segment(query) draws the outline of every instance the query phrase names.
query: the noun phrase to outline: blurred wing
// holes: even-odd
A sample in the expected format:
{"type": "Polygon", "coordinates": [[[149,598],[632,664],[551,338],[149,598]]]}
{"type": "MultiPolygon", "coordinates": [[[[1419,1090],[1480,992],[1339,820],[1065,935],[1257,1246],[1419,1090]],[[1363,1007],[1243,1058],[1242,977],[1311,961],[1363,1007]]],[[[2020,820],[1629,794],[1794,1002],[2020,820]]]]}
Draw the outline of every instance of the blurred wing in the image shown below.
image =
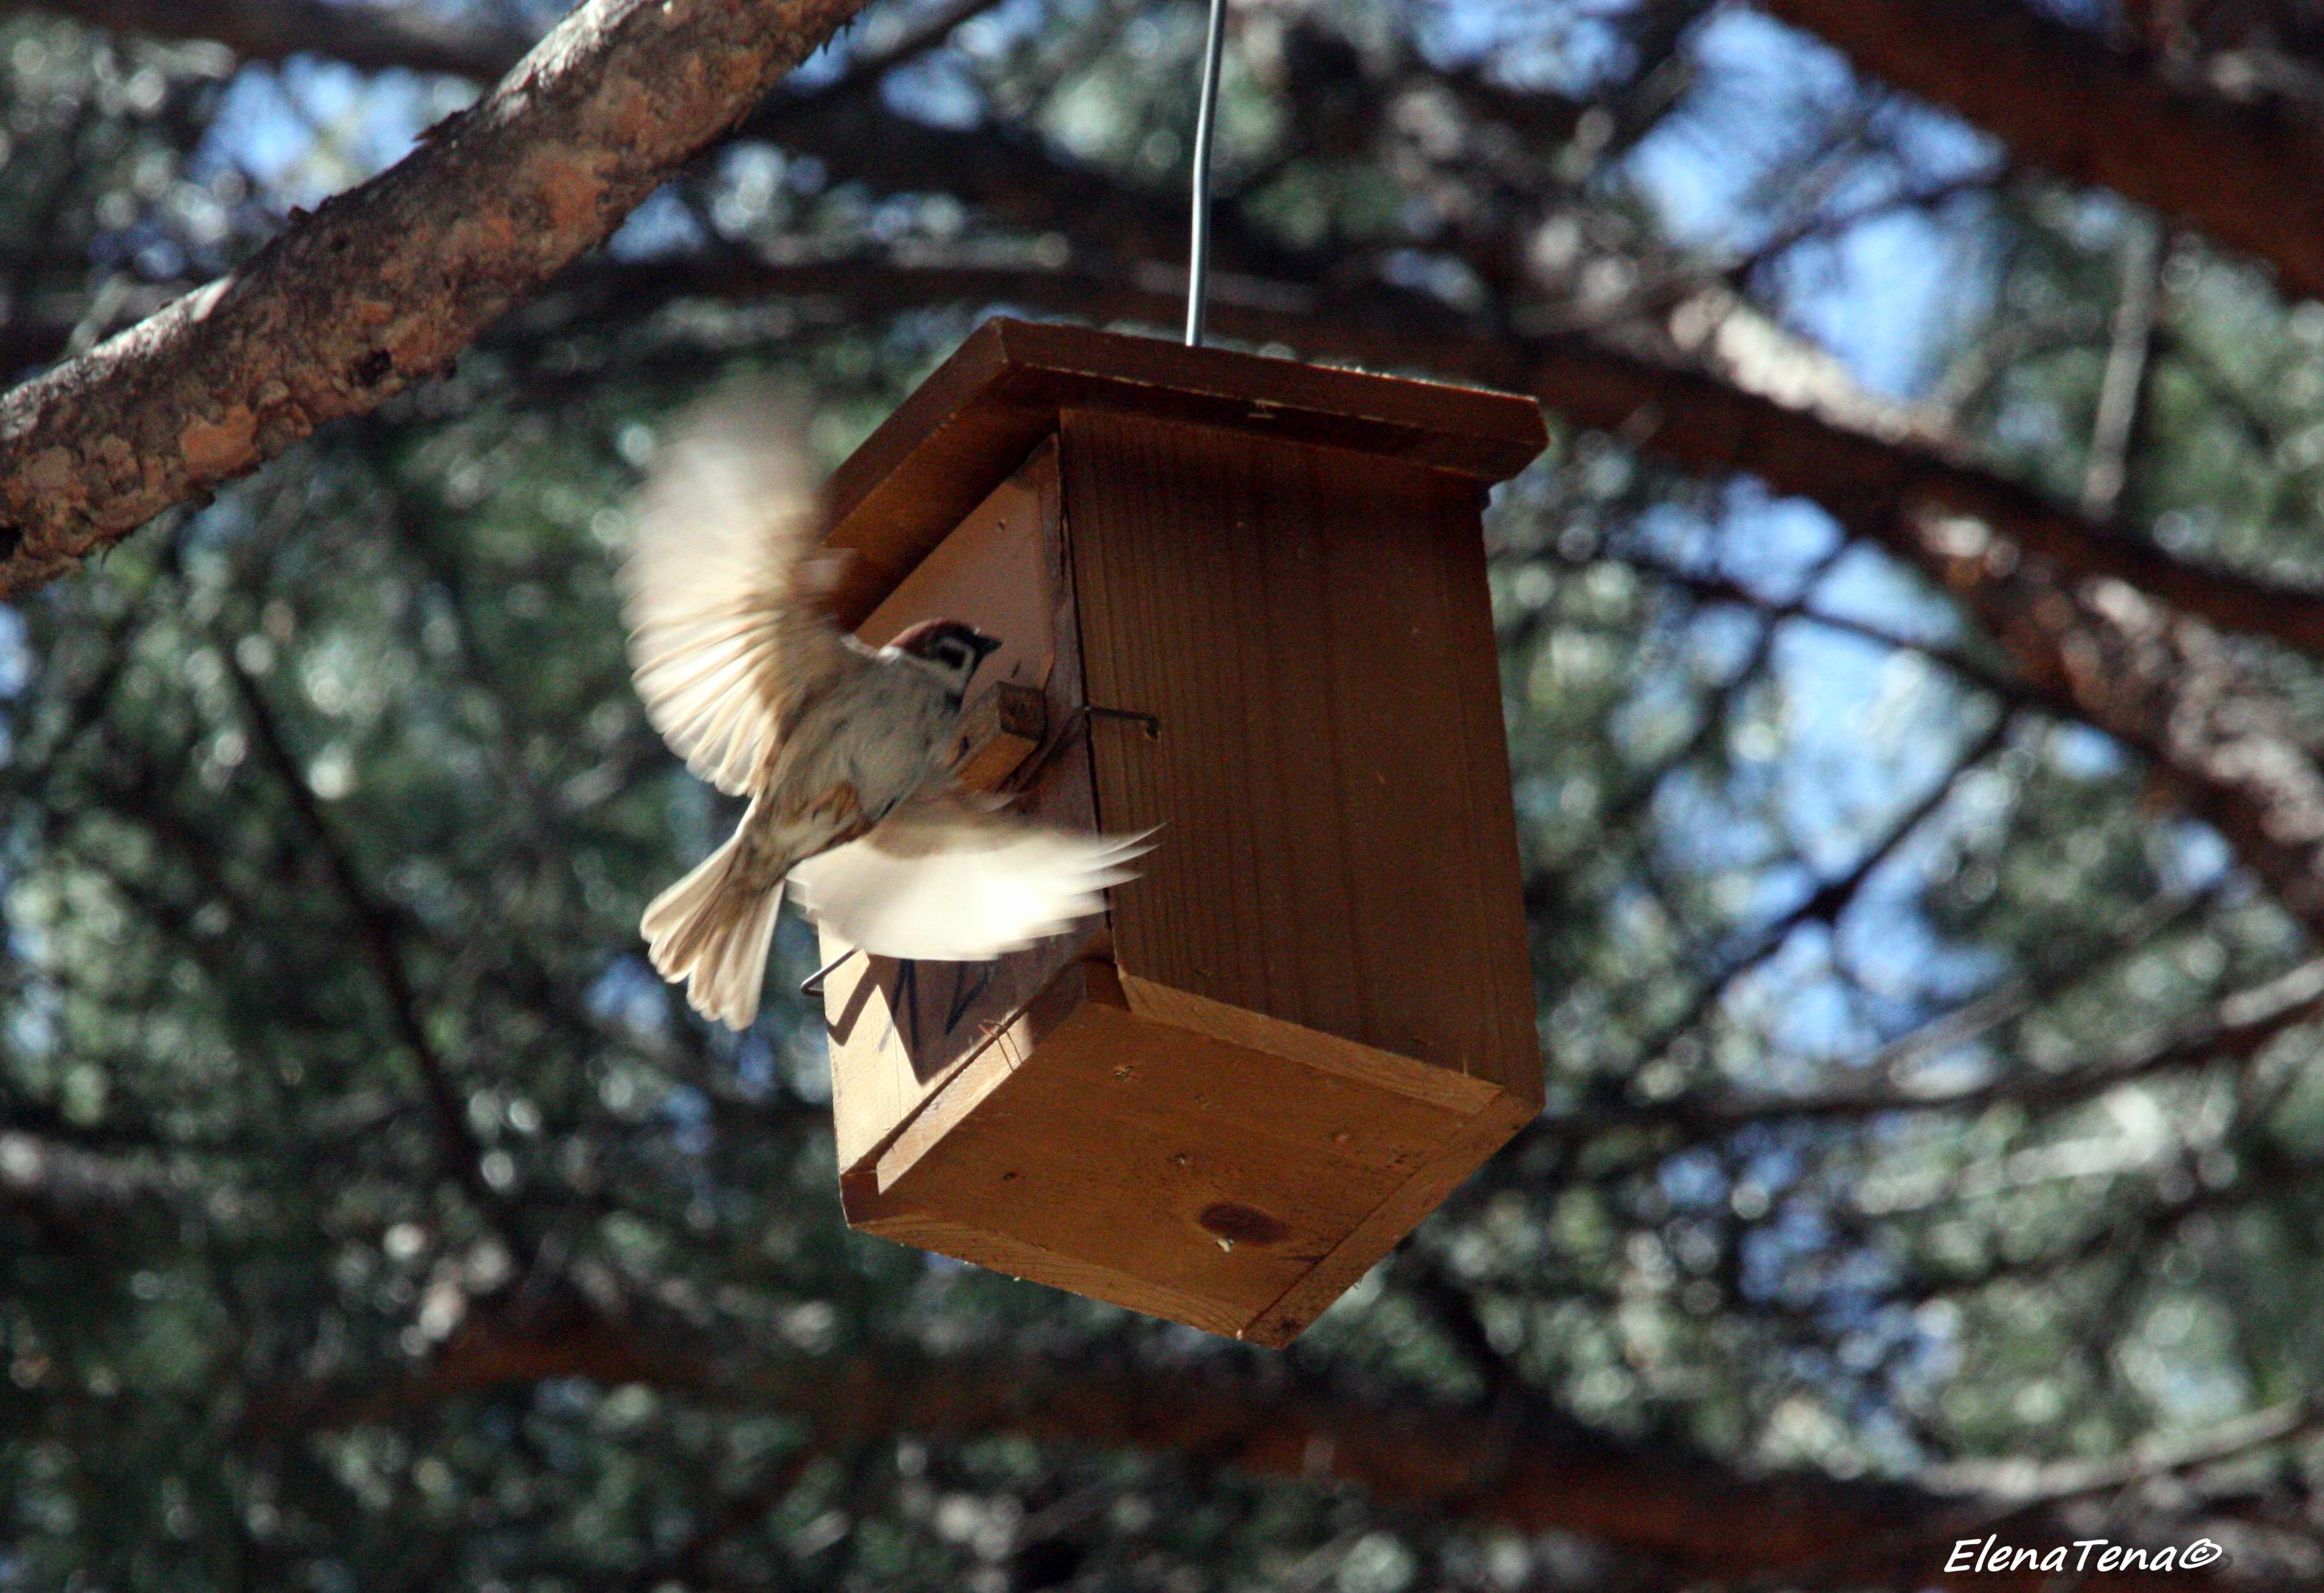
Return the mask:
{"type": "Polygon", "coordinates": [[[979,960],[1019,949],[1104,910],[1103,891],[1135,876],[1126,864],[1150,848],[1148,837],[1106,837],[1048,829],[977,803],[954,791],[909,799],[861,838],[798,864],[788,877],[802,908],[835,936],[876,955],[908,959],[979,960]]]}
{"type": "Polygon", "coordinates": [[[795,718],[802,704],[849,662],[851,653],[839,629],[820,605],[836,561],[813,555],[822,527],[815,485],[799,443],[798,406],[770,384],[754,384],[731,389],[690,411],[659,453],[636,505],[633,546],[621,576],[634,681],[650,723],[694,773],[732,795],[743,792],[753,771],[795,718]]]}

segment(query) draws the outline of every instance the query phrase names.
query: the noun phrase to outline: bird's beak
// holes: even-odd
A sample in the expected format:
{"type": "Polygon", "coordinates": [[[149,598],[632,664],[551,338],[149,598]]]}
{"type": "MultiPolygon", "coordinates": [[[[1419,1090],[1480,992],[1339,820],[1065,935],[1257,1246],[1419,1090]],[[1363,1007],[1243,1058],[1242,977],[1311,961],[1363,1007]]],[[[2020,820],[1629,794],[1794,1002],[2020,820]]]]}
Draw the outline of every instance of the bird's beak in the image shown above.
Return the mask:
{"type": "Polygon", "coordinates": [[[986,658],[1003,645],[1000,639],[977,633],[974,642],[977,652],[976,659],[969,672],[973,678],[986,658]]]}

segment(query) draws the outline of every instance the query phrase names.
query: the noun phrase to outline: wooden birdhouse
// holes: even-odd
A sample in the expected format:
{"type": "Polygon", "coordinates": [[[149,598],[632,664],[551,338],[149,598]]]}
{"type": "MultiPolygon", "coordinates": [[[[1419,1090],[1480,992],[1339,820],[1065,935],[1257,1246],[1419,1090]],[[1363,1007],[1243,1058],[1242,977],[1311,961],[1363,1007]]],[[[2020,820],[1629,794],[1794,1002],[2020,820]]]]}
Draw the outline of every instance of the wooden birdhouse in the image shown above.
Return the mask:
{"type": "Polygon", "coordinates": [[[1538,409],[1527,399],[1006,319],[983,325],[833,477],[831,543],[854,553],[842,617],[876,645],[923,617],[954,616],[1004,640],[973,689],[960,749],[964,776],[1058,824],[1157,836],[1102,920],[991,964],[850,960],[825,985],[844,1208],[864,1230],[1228,1336],[1286,1344],[1539,1109],[1543,1088],[1480,517],[1487,486],[1522,468],[1545,445],[1538,409]]]}

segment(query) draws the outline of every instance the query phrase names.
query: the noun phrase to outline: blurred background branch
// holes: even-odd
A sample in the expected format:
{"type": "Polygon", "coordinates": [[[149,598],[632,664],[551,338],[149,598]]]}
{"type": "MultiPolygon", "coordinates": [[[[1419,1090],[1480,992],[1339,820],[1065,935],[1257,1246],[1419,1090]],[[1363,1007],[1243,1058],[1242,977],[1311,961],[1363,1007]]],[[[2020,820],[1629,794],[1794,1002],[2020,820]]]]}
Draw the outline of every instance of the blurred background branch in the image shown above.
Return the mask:
{"type": "MultiPolygon", "coordinates": [[[[0,1586],[1250,1589],[1397,1593],[1933,1585],[1958,1538],[2226,1545],[2225,1561],[2107,1586],[2305,1588],[2324,1573],[2318,1394],[2324,1143],[2317,961],[2324,931],[2324,352],[2312,154],[2324,24],[2306,0],[1905,4],[1240,0],[1226,77],[1213,328],[1245,346],[1531,393],[1555,440],[1488,522],[1551,1110],[1286,1355],[1261,1356],[847,1234],[837,1214],[818,1021],[787,999],[739,1038],[700,1028],[641,964],[633,923],[650,885],[708,847],[724,815],[662,753],[631,697],[609,576],[626,497],[664,416],[731,368],[774,366],[817,393],[816,447],[837,459],[989,309],[1165,329],[1180,312],[1184,164],[1202,8],[1189,0],[884,0],[776,85],[852,6],[585,7],[527,78],[506,72],[560,22],[554,0],[159,5],[81,0],[0,16],[0,361],[25,382],[0,403],[20,574],[112,550],[0,615],[0,1586]],[[261,425],[264,381],[396,342],[359,311],[399,263],[425,338],[365,382],[261,425]],[[623,75],[650,82],[650,137],[609,133],[623,75]],[[254,420],[189,466],[238,392],[254,420]],[[576,172],[598,186],[561,221],[540,208],[576,172]]],[[[788,928],[770,987],[816,960],[788,928]]]]}

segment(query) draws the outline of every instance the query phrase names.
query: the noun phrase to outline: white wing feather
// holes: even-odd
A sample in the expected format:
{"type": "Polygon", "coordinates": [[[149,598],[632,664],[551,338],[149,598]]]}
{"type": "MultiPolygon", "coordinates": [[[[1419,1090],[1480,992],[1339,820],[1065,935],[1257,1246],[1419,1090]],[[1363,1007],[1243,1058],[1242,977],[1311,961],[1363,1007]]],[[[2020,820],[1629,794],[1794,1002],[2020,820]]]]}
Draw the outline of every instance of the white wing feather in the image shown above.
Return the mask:
{"type": "Polygon", "coordinates": [[[688,412],[659,453],[636,505],[633,546],[621,573],[634,681],[650,721],[694,773],[731,795],[746,792],[752,773],[783,734],[801,698],[846,663],[850,653],[838,628],[819,606],[834,565],[811,555],[823,530],[814,481],[800,444],[797,406],[770,384],[754,384],[728,390],[688,412]]]}
{"type": "Polygon", "coordinates": [[[1126,864],[1150,848],[1148,837],[1108,837],[1052,829],[973,802],[954,791],[909,799],[862,838],[795,865],[788,880],[800,907],[836,937],[875,955],[919,960],[982,960],[1026,947],[1104,909],[1103,890],[1135,876],[1126,864]]]}

